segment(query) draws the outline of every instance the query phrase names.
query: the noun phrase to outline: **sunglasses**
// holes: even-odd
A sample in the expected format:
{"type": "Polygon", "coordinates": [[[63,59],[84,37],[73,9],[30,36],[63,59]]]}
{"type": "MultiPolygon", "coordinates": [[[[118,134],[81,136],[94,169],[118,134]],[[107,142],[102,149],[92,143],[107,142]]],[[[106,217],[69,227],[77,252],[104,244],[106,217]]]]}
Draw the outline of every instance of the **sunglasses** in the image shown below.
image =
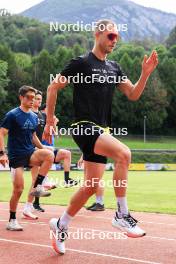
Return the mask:
{"type": "Polygon", "coordinates": [[[34,100],[35,99],[35,95],[29,95],[28,94],[24,95],[25,98],[29,100],[34,100]]]}
{"type": "Polygon", "coordinates": [[[118,40],[118,38],[119,38],[117,34],[111,33],[110,32],[107,36],[107,37],[110,41],[114,41],[115,39],[118,40]]]}

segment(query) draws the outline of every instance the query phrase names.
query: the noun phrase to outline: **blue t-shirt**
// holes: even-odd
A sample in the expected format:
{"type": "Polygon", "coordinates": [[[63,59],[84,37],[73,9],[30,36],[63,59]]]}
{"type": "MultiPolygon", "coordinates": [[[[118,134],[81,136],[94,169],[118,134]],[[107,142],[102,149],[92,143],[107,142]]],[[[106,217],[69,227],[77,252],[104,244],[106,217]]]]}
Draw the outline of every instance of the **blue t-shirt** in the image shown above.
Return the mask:
{"type": "Polygon", "coordinates": [[[8,149],[8,153],[9,159],[12,159],[18,156],[21,156],[30,154],[34,151],[35,147],[32,142],[33,134],[36,130],[38,125],[38,118],[37,116],[34,112],[30,111],[26,113],[26,112],[23,111],[18,107],[7,113],[1,124],[1,127],[8,129],[8,143],[7,145],[8,149]]]}

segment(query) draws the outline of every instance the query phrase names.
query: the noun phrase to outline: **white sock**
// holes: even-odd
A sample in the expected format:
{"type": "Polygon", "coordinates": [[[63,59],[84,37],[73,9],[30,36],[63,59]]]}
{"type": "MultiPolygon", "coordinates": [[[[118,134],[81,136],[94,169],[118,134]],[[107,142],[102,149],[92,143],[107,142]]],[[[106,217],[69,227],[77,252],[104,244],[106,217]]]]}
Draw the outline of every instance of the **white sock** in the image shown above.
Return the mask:
{"type": "Polygon", "coordinates": [[[32,204],[33,203],[26,202],[24,206],[24,209],[30,209],[32,204]]]}
{"type": "Polygon", "coordinates": [[[104,204],[103,200],[103,196],[96,196],[96,203],[98,203],[102,205],[104,204]]]}
{"type": "Polygon", "coordinates": [[[48,175],[46,175],[42,183],[42,185],[44,185],[48,183],[49,182],[49,178],[48,175]]]}
{"type": "Polygon", "coordinates": [[[126,197],[117,197],[117,204],[118,212],[122,214],[122,215],[126,214],[124,215],[128,214],[128,210],[127,199],[126,197]]]}
{"type": "Polygon", "coordinates": [[[60,226],[65,228],[66,230],[68,227],[68,225],[73,218],[72,216],[71,216],[65,211],[61,217],[60,220],[59,224],[60,226]]]}

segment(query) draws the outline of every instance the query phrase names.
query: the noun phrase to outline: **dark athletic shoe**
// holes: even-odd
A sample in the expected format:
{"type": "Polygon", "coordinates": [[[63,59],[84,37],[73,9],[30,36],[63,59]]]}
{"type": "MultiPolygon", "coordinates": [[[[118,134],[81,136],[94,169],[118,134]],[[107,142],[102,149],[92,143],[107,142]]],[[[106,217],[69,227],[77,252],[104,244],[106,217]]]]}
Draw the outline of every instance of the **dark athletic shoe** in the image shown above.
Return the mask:
{"type": "Polygon", "coordinates": [[[33,205],[34,209],[41,212],[45,212],[45,210],[39,205],[41,204],[36,204],[34,203],[33,205]]]}
{"type": "Polygon", "coordinates": [[[73,179],[69,178],[66,182],[65,180],[65,187],[68,188],[66,187],[70,187],[74,186],[78,184],[78,181],[77,181],[73,179]]]}
{"type": "Polygon", "coordinates": [[[94,203],[96,204],[89,209],[87,210],[96,211],[104,211],[105,209],[104,205],[98,204],[100,203],[94,203]]]}
{"type": "Polygon", "coordinates": [[[92,210],[90,209],[96,205],[96,204],[97,203],[93,203],[93,204],[85,209],[90,210],[92,210]]]}

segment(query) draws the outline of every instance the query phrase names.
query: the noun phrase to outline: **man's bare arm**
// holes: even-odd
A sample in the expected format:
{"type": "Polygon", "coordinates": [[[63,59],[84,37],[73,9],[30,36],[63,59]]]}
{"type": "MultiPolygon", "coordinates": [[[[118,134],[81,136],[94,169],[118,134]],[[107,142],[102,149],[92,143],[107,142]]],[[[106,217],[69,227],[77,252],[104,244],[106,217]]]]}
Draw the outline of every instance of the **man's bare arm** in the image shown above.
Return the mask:
{"type": "Polygon", "coordinates": [[[54,125],[54,119],[55,107],[57,98],[57,94],[59,90],[63,89],[67,84],[67,81],[65,77],[59,74],[57,78],[48,86],[47,93],[47,103],[46,101],[47,107],[47,118],[46,123],[49,125],[54,125]]]}
{"type": "Polygon", "coordinates": [[[5,137],[8,133],[8,129],[1,127],[0,130],[0,151],[5,151],[5,146],[4,139],[5,137]]]}
{"type": "Polygon", "coordinates": [[[141,75],[138,81],[133,85],[131,81],[129,80],[126,81],[128,82],[122,83],[119,85],[119,89],[127,96],[129,100],[135,101],[139,99],[142,94],[144,90],[148,79],[150,75],[154,70],[156,67],[158,63],[158,57],[156,51],[153,51],[150,56],[149,59],[145,54],[144,59],[142,65],[142,70],[141,75]]]}
{"type": "Polygon", "coordinates": [[[33,143],[37,148],[42,149],[44,148],[42,144],[36,134],[36,132],[34,132],[33,135],[33,143]]]}
{"type": "Polygon", "coordinates": [[[67,84],[67,79],[59,74],[57,78],[48,86],[47,95],[47,116],[46,123],[43,135],[43,140],[46,140],[50,145],[52,142],[52,136],[50,133],[51,127],[54,127],[54,119],[55,107],[57,98],[57,94],[59,90],[63,89],[67,84]]]}
{"type": "MultiPolygon", "coordinates": [[[[7,134],[8,134],[8,130],[2,127],[0,129],[0,151],[5,151],[5,146],[4,139],[7,134]]],[[[6,163],[8,163],[8,158],[6,154],[3,154],[5,155],[0,156],[0,164],[2,164],[5,168],[6,163]]]]}

